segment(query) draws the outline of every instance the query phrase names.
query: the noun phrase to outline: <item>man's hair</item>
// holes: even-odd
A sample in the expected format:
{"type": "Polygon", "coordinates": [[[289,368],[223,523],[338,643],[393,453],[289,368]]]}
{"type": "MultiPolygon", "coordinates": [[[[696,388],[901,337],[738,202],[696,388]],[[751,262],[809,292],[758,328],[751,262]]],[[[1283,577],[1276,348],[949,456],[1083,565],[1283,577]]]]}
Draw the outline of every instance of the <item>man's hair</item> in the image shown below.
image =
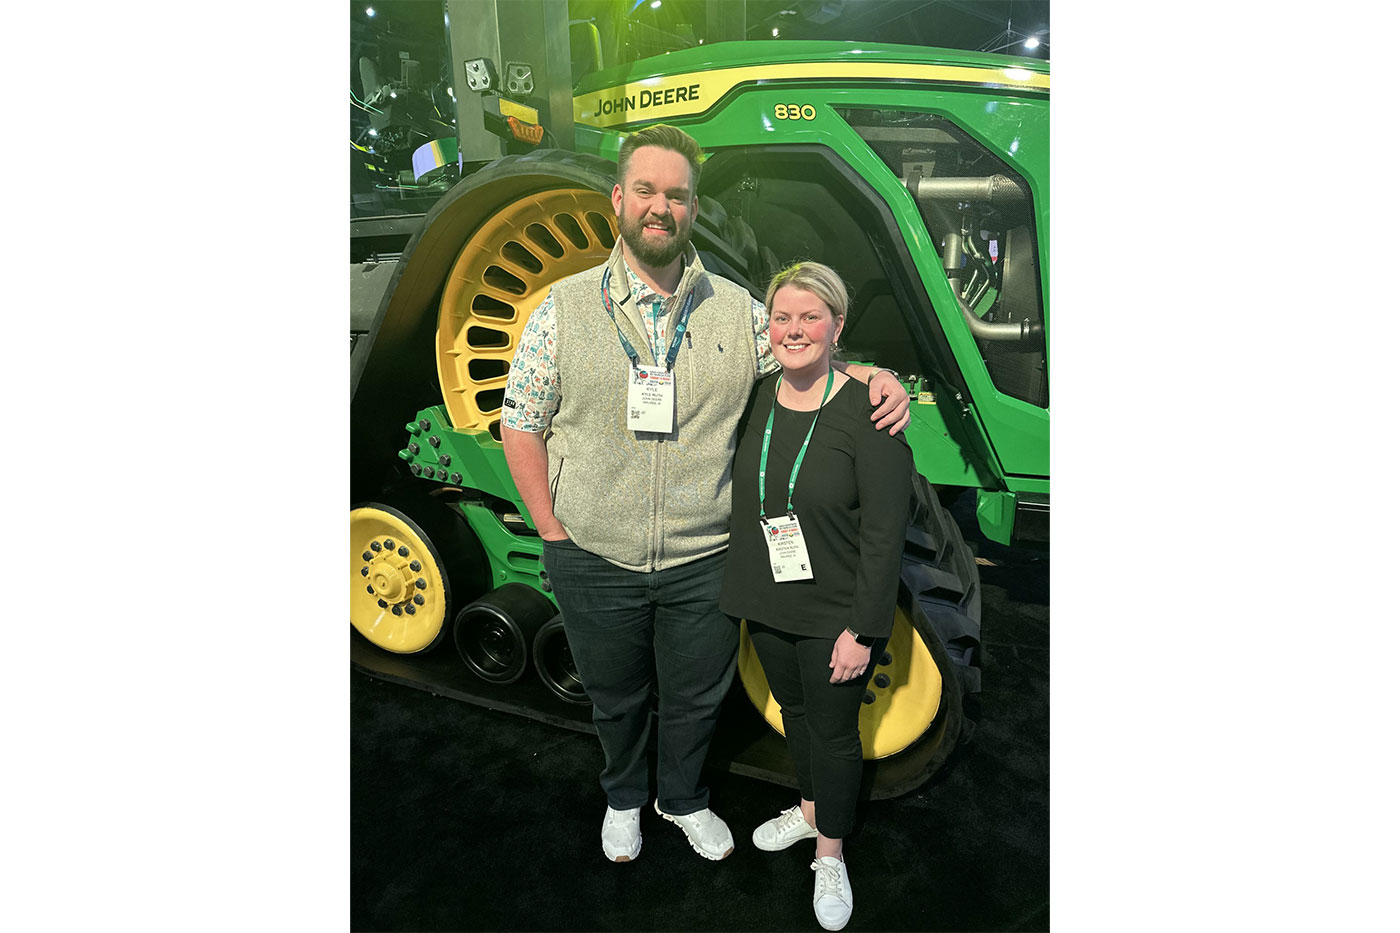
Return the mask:
{"type": "Polygon", "coordinates": [[[654,146],[679,153],[687,159],[691,170],[692,196],[697,191],[701,168],[701,151],[697,142],[681,129],[664,124],[655,124],[627,136],[621,144],[618,157],[618,184],[623,186],[633,151],[644,146],[654,146]]]}
{"type": "Polygon", "coordinates": [[[764,301],[765,306],[771,316],[774,296],[779,289],[785,286],[791,286],[811,293],[824,303],[835,317],[845,317],[849,302],[847,287],[838,273],[827,265],[809,261],[800,261],[790,265],[776,273],[769,284],[764,301]]]}

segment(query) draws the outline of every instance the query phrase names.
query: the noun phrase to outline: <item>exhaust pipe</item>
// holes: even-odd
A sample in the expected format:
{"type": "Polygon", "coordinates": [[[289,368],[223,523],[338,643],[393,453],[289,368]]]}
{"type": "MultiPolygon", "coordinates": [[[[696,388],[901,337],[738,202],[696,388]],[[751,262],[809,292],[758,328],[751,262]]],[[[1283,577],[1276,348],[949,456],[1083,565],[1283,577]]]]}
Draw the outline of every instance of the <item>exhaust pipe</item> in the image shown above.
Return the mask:
{"type": "MultiPolygon", "coordinates": [[[[961,297],[962,283],[960,275],[964,242],[962,234],[949,232],[945,237],[943,263],[955,298],[970,331],[977,338],[990,341],[1012,341],[1017,342],[1040,341],[1044,339],[1044,325],[1026,320],[1020,322],[998,323],[983,321],[961,297]]],[[[930,179],[920,179],[921,185],[930,179]]],[[[939,179],[943,181],[959,179],[939,179]]]]}
{"type": "Polygon", "coordinates": [[[1019,202],[1024,196],[1015,182],[1007,176],[993,175],[980,177],[920,177],[908,184],[918,201],[988,201],[994,204],[1005,204],[1019,202]]]}

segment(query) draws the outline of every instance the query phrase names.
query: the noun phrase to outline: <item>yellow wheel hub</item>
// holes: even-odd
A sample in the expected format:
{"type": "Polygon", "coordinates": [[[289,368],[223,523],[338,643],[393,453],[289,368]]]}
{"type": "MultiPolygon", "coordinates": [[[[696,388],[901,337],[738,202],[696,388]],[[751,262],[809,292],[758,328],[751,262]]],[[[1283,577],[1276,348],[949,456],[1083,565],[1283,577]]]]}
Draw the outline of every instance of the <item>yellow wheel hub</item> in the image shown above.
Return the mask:
{"type": "MultiPolygon", "coordinates": [[[[936,663],[902,608],[897,607],[891,636],[885,650],[891,659],[889,664],[879,664],[880,658],[872,658],[876,671],[867,686],[867,693],[874,701],[862,704],[859,720],[863,759],[880,759],[896,754],[911,745],[929,729],[938,715],[942,692],[942,677],[936,663]]],[[[760,662],[749,637],[746,622],[741,628],[738,668],[747,695],[769,724],[781,734],[783,730],[780,706],[772,695],[760,662]]]]}
{"type": "Polygon", "coordinates": [[[501,209],[474,232],[460,252],[449,275],[440,304],[437,335],[437,363],[443,397],[453,426],[461,430],[489,430],[499,439],[499,415],[510,363],[530,313],[545,297],[552,282],[600,264],[610,253],[617,235],[616,219],[609,197],[587,189],[556,189],[528,195],[501,209]]]}
{"type": "Polygon", "coordinates": [[[423,530],[405,516],[385,507],[371,505],[352,510],[350,543],[351,623],[362,635],[381,648],[398,653],[415,653],[434,645],[443,628],[446,614],[446,590],[443,572],[423,530]]]}

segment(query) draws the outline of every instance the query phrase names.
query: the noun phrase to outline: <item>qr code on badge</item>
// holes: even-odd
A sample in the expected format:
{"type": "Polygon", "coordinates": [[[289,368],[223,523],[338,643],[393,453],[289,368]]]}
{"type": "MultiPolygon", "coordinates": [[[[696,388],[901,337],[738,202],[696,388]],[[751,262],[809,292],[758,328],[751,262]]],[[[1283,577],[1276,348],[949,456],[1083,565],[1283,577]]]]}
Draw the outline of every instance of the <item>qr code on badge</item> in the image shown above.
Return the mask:
{"type": "Polygon", "coordinates": [[[629,418],[632,420],[638,420],[641,418],[642,414],[639,409],[631,408],[629,418]]]}

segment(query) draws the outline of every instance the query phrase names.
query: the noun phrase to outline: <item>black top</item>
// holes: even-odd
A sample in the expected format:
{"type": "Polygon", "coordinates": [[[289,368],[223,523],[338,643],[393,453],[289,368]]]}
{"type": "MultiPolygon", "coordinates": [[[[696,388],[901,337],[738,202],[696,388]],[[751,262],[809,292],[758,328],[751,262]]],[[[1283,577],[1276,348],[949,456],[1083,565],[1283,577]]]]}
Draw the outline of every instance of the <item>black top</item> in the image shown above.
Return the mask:
{"type": "MultiPolygon", "coordinates": [[[[730,544],[720,601],[722,611],[797,635],[836,638],[847,625],[858,635],[885,637],[891,633],[905,534],[911,506],[912,453],[902,433],[894,437],[874,427],[865,385],[851,379],[835,390],[821,410],[795,486],[793,502],[811,562],[814,579],[776,583],[759,523],[758,468],[766,420],[773,405],[777,376],[759,382],[741,421],[733,472],[730,544]]],[[[770,518],[785,515],[788,482],[796,456],[817,412],[792,411],[777,405],[766,471],[766,513],[770,518]]]]}

